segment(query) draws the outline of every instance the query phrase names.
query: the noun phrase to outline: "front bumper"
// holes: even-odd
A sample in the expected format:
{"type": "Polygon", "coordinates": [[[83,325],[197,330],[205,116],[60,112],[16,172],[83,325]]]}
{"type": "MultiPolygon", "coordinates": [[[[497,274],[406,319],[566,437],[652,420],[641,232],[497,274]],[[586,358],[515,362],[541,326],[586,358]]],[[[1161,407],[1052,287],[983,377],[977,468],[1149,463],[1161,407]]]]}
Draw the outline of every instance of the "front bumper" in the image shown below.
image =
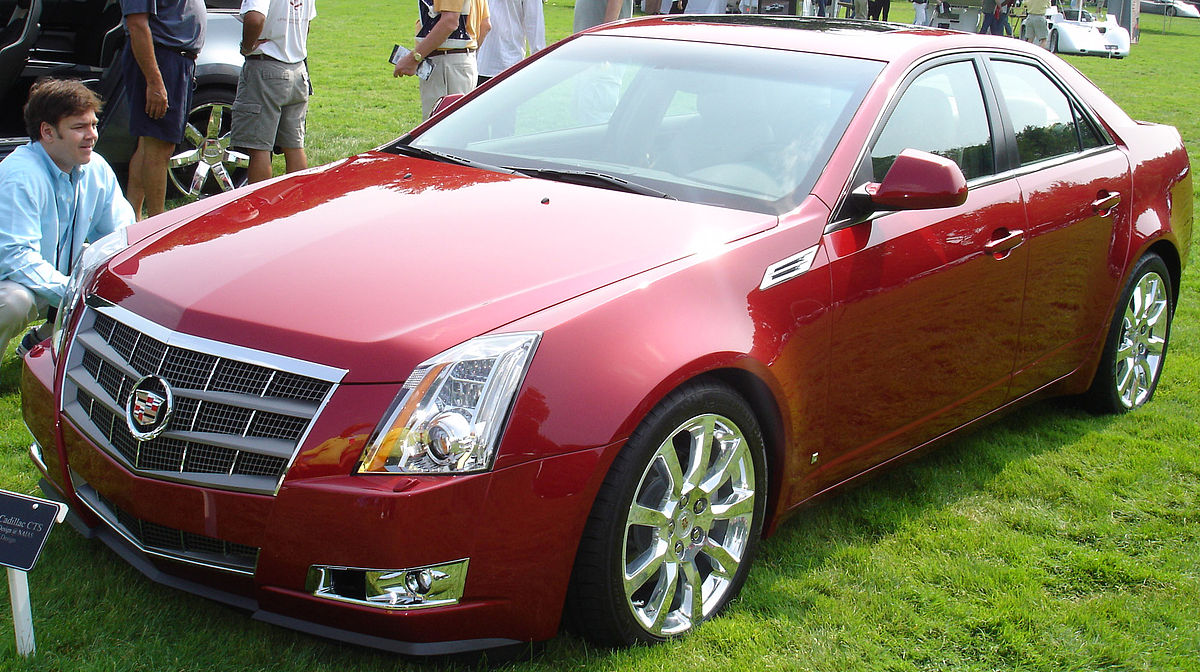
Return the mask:
{"type": "MultiPolygon", "coordinates": [[[[601,464],[616,446],[606,446],[528,462],[488,473],[453,477],[356,476],[348,473],[300,479],[290,472],[276,495],[233,492],[146,477],[132,472],[97,447],[56,408],[54,364],[48,348],[35,348],[26,358],[22,382],[24,416],[36,443],[32,451],[49,495],[67,502],[77,514],[73,522],[85,535],[97,537],[152,580],[250,611],[254,618],[327,638],[412,655],[438,655],[548,639],[556,635],[578,540],[603,473],[601,464]],[[382,608],[316,595],[310,580],[315,566],[388,570],[439,565],[469,558],[469,567],[458,603],[414,609],[382,608]],[[226,545],[209,547],[209,554],[176,552],[161,536],[177,534],[179,538],[226,545]],[[231,548],[248,558],[243,564],[229,560],[231,548]]],[[[301,449],[302,454],[329,443],[324,418],[301,449]]],[[[349,393],[362,395],[362,388],[347,386],[349,393]]],[[[340,407],[334,396],[326,413],[340,407]]]]}

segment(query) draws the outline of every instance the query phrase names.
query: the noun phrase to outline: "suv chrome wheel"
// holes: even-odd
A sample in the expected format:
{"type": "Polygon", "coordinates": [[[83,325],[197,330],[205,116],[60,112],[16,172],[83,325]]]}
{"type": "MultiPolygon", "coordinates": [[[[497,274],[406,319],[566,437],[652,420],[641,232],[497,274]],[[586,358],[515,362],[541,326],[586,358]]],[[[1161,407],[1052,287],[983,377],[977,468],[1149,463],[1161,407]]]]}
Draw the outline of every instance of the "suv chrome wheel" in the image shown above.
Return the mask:
{"type": "Polygon", "coordinates": [[[213,194],[231,190],[245,184],[249,159],[247,154],[230,149],[233,95],[222,90],[197,92],[185,131],[184,140],[177,146],[175,154],[171,157],[169,175],[176,190],[191,201],[213,194]]]}

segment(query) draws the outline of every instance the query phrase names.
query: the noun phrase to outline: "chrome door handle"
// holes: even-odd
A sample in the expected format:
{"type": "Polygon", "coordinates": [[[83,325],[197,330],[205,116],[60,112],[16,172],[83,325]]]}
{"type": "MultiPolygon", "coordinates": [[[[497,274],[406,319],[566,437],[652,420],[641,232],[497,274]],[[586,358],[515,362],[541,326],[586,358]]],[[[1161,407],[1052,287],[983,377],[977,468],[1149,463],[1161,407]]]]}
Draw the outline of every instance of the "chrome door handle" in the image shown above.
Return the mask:
{"type": "Polygon", "coordinates": [[[1118,192],[1103,191],[1098,194],[1098,199],[1092,202],[1092,207],[1094,212],[1102,217],[1107,217],[1111,215],[1121,200],[1121,194],[1118,192]]]}
{"type": "MultiPolygon", "coordinates": [[[[1025,241],[1024,230],[1012,230],[1002,237],[989,241],[984,247],[984,252],[999,260],[1007,257],[1010,252],[1021,245],[1025,241]]],[[[997,233],[1003,232],[1007,230],[1001,229],[997,233]]]]}

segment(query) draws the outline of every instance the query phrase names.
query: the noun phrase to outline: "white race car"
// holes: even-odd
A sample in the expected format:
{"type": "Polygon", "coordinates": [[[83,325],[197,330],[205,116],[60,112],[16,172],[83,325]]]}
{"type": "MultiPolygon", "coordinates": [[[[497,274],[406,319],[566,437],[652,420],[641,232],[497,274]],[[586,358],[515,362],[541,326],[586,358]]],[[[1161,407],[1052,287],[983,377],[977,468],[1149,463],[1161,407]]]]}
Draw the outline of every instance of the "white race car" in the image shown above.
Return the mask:
{"type": "Polygon", "coordinates": [[[1144,14],[1164,14],[1167,16],[1176,16],[1192,18],[1200,18],[1200,9],[1193,5],[1183,0],[1140,0],[1140,12],[1144,14]]]}
{"type": "MultiPolygon", "coordinates": [[[[1045,13],[1049,27],[1049,40],[1048,49],[1055,53],[1081,55],[1090,55],[1120,58],[1128,56],[1130,52],[1130,37],[1128,31],[1119,25],[1114,15],[1108,15],[1104,20],[1100,20],[1089,11],[1078,9],[1065,9],[1060,11],[1057,7],[1052,7],[1045,13]]],[[[1029,39],[1026,33],[1026,26],[1022,25],[1020,35],[1021,39],[1029,39]]]]}

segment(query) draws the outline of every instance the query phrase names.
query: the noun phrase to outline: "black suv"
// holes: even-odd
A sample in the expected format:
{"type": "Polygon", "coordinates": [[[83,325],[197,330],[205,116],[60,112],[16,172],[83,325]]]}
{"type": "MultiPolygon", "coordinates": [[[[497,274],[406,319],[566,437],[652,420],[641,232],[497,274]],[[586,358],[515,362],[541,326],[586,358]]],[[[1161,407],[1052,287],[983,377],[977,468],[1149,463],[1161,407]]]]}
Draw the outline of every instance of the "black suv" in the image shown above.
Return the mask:
{"type": "MultiPolygon", "coordinates": [[[[126,41],[118,0],[0,0],[0,69],[0,159],[28,140],[20,112],[31,84],[40,76],[79,78],[93,88],[105,100],[97,149],[123,178],[136,143],[128,134],[128,117],[120,68],[113,66],[126,41]]],[[[196,198],[245,184],[248,157],[229,148],[230,112],[243,59],[239,52],[241,28],[236,18],[239,0],[207,0],[209,15],[205,46],[196,62],[197,87],[185,137],[172,159],[170,181],[185,197],[196,198]]]]}

